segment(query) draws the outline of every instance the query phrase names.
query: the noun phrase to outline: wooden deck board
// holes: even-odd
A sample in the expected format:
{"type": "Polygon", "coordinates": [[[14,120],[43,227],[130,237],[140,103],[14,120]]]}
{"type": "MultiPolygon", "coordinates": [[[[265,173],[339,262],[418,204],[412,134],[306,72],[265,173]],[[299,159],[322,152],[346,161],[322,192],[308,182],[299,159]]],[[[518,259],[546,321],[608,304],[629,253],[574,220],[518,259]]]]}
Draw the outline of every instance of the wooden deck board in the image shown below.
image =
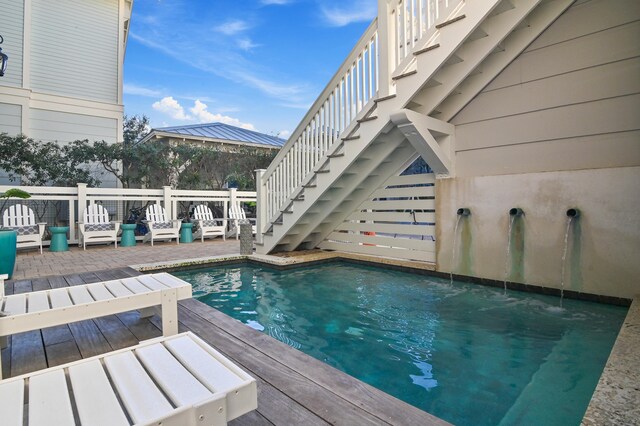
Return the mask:
{"type": "MultiPolygon", "coordinates": [[[[339,424],[347,425],[400,424],[441,425],[446,423],[388,395],[241,323],[193,299],[179,302],[179,329],[195,333],[256,378],[258,386],[258,409],[228,423],[233,426],[254,425],[316,425],[339,424]]],[[[132,311],[97,319],[15,335],[9,338],[9,346],[3,350],[3,373],[8,377],[40,369],[73,361],[135,344],[139,341],[161,336],[161,320],[158,315],[141,319],[138,312],[132,311]]],[[[6,294],[67,286],[139,275],[137,271],[130,268],[121,268],[116,270],[101,271],[40,279],[7,282],[6,294]]]]}

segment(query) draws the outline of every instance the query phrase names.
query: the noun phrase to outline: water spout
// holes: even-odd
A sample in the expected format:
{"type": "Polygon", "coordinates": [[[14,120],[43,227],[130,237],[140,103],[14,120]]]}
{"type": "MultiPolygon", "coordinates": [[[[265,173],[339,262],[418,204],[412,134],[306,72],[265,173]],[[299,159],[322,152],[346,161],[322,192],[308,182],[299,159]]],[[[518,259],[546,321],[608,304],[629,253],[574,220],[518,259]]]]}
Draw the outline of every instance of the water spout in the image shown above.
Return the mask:
{"type": "Polygon", "coordinates": [[[571,208],[566,211],[566,216],[572,218],[578,218],[580,215],[580,210],[576,208],[571,208]]]}
{"type": "Polygon", "coordinates": [[[469,208],[459,208],[457,211],[457,218],[454,230],[453,239],[451,260],[450,271],[450,284],[453,285],[453,270],[455,263],[456,246],[458,229],[460,222],[463,217],[469,216],[470,212],[469,208]]]}
{"type": "Polygon", "coordinates": [[[508,230],[507,243],[505,262],[504,286],[504,292],[506,295],[507,287],[507,283],[510,255],[513,224],[518,216],[521,216],[521,214],[513,214],[512,211],[517,209],[511,209],[509,212],[510,217],[510,221],[508,230]]]}
{"type": "Polygon", "coordinates": [[[524,215],[524,211],[520,208],[514,207],[509,210],[509,215],[513,217],[518,216],[522,216],[524,215]]]}
{"type": "Polygon", "coordinates": [[[560,307],[562,308],[563,303],[564,289],[564,280],[565,276],[566,260],[568,249],[569,236],[571,229],[572,222],[580,216],[580,211],[575,208],[569,208],[566,213],[567,219],[567,223],[564,238],[564,245],[562,258],[561,275],[561,292],[560,307]]]}

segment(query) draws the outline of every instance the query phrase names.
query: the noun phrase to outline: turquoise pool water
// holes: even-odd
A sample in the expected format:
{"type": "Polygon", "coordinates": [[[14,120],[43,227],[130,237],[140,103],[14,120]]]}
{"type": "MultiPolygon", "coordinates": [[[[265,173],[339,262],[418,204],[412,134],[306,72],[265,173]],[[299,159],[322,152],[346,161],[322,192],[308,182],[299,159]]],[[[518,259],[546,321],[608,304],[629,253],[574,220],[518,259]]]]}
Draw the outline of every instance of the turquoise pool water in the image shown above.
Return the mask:
{"type": "Polygon", "coordinates": [[[457,425],[579,425],[626,313],[626,308],[569,300],[559,309],[559,298],[511,291],[455,282],[452,286],[448,280],[367,266],[338,262],[282,271],[251,264],[234,265],[175,273],[194,285],[194,297],[242,322],[411,404],[457,425]]]}

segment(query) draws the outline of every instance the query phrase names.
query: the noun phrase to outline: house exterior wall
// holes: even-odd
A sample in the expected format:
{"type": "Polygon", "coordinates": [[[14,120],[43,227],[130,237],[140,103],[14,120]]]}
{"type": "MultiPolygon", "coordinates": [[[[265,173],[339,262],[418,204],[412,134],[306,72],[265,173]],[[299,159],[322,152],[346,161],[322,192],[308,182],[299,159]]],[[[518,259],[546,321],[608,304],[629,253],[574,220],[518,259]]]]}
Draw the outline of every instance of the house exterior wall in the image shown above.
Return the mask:
{"type": "Polygon", "coordinates": [[[468,275],[559,288],[567,208],[577,207],[584,213],[575,223],[569,238],[568,262],[565,277],[565,289],[621,297],[631,297],[640,292],[637,278],[640,274],[640,264],[632,258],[640,251],[640,193],[637,188],[640,175],[640,4],[632,0],[590,0],[575,3],[451,121],[456,127],[455,178],[437,181],[438,269],[468,275]],[[507,262],[508,209],[522,207],[526,214],[512,234],[511,257],[507,262]],[[461,223],[458,234],[453,236],[456,219],[455,210],[460,207],[469,207],[473,213],[461,223]],[[453,238],[458,242],[457,263],[451,265],[453,238]]]}
{"type": "Polygon", "coordinates": [[[6,132],[12,135],[22,133],[35,139],[69,142],[78,139],[122,141],[122,71],[126,37],[124,26],[130,15],[131,2],[127,0],[87,0],[80,2],[69,0],[0,0],[4,25],[0,30],[4,37],[3,50],[9,57],[8,70],[0,80],[0,117],[9,109],[20,108],[20,123],[17,129],[14,122],[6,124],[7,119],[0,118],[0,132],[6,132]]]}

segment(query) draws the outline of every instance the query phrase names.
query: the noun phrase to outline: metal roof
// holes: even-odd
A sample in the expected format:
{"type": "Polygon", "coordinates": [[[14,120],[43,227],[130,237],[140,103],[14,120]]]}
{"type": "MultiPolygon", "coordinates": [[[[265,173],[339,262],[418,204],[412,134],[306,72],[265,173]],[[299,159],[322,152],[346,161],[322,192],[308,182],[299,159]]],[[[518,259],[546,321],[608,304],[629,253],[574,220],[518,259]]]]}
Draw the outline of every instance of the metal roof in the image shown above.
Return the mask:
{"type": "Polygon", "coordinates": [[[209,123],[181,126],[158,128],[152,129],[152,133],[155,131],[165,133],[172,133],[183,137],[210,138],[240,142],[270,146],[275,147],[281,147],[287,142],[284,139],[241,128],[217,122],[215,123],[209,123]]]}

